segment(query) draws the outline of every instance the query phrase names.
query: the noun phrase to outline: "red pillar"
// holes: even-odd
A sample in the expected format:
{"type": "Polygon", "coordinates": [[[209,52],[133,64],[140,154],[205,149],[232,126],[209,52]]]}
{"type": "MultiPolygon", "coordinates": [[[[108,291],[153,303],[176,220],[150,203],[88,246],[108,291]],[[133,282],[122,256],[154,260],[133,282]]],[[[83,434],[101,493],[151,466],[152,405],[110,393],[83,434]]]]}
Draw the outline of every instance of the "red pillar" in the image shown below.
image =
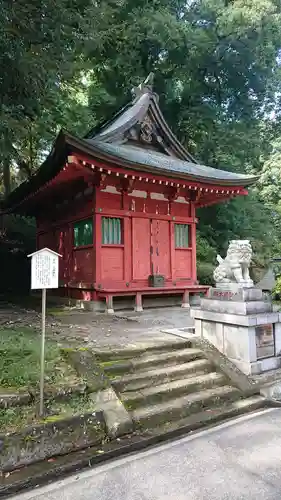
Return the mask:
{"type": "Polygon", "coordinates": [[[195,284],[197,281],[197,269],[196,248],[196,218],[195,205],[192,201],[191,206],[191,215],[192,219],[191,228],[191,236],[192,256],[192,280],[195,284]]]}
{"type": "Polygon", "coordinates": [[[102,238],[101,223],[102,217],[101,215],[96,213],[95,215],[94,222],[94,257],[95,279],[95,283],[98,287],[101,281],[101,250],[102,238]]]}

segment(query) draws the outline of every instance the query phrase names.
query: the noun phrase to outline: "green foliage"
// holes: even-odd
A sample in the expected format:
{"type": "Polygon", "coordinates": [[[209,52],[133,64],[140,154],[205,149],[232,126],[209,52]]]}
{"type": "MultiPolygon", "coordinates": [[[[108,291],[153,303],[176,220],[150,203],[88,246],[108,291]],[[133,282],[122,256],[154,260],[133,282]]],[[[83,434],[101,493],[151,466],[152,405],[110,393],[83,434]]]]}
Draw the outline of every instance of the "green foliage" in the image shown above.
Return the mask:
{"type": "Polygon", "coordinates": [[[17,169],[29,176],[37,164],[37,156],[41,154],[61,124],[77,122],[82,113],[84,122],[83,104],[74,93],[77,86],[82,87],[81,82],[76,80],[81,70],[81,53],[84,42],[93,26],[90,24],[92,4],[90,0],[75,0],[71,2],[67,0],[37,2],[33,0],[18,0],[16,5],[8,0],[3,0],[0,7],[0,39],[1,51],[0,55],[1,77],[0,137],[1,153],[5,193],[10,191],[9,169],[16,176],[17,169]]]}
{"type": "MultiPolygon", "coordinates": [[[[240,172],[260,173],[263,163],[270,153],[270,142],[276,135],[277,123],[270,118],[273,109],[276,117],[280,112],[278,93],[280,78],[278,56],[281,41],[280,4],[269,0],[234,1],[228,2],[221,0],[199,0],[191,2],[175,1],[162,1],[147,3],[125,0],[119,4],[110,3],[110,8],[105,12],[104,25],[100,25],[103,43],[98,49],[91,53],[95,66],[90,87],[90,105],[98,119],[104,119],[120,106],[122,100],[126,100],[132,86],[136,84],[152,70],[156,75],[156,90],[160,96],[160,103],[166,117],[174,132],[196,157],[207,164],[220,168],[240,172]],[[111,37],[106,37],[107,30],[111,33],[111,37]]],[[[252,241],[258,266],[264,266],[273,252],[273,241],[277,233],[268,208],[264,206],[256,189],[247,198],[202,210],[199,215],[199,235],[213,247],[214,253],[224,252],[230,239],[247,237],[252,241]]],[[[210,256],[202,257],[199,253],[198,273],[201,281],[209,280],[211,275],[210,256]]]]}
{"type": "MultiPolygon", "coordinates": [[[[16,388],[21,387],[38,386],[40,373],[40,334],[29,329],[25,329],[21,328],[20,330],[6,329],[0,330],[0,387],[9,387],[16,388]]],[[[46,341],[46,361],[45,365],[46,381],[50,384],[57,384],[65,374],[60,370],[61,358],[60,350],[54,342],[46,341]]]]}
{"type": "Polygon", "coordinates": [[[200,284],[212,284],[213,280],[213,272],[216,260],[216,252],[214,248],[210,244],[207,239],[203,238],[199,233],[197,236],[197,273],[200,284]]]}
{"type": "Polygon", "coordinates": [[[237,172],[262,173],[261,183],[247,198],[202,210],[199,216],[198,262],[200,280],[204,282],[210,280],[216,253],[224,252],[230,238],[251,238],[256,256],[256,266],[264,266],[271,255],[281,253],[281,205],[279,196],[280,124],[281,99],[280,91],[281,4],[275,0],[194,0],[190,2],[183,0],[114,0],[93,2],[89,0],[47,0],[43,2],[18,0],[16,10],[12,1],[4,0],[0,5],[1,43],[0,65],[10,71],[3,71],[1,77],[0,140],[2,159],[0,165],[1,192],[6,195],[13,186],[32,174],[46,154],[60,127],[79,135],[107,118],[129,100],[131,88],[136,85],[152,71],[157,75],[155,85],[165,117],[178,137],[199,160],[212,166],[237,172]]]}
{"type": "Polygon", "coordinates": [[[275,296],[279,296],[279,300],[281,296],[281,276],[280,276],[276,279],[276,283],[274,289],[272,291],[272,297],[275,298],[277,297],[275,296]]]}

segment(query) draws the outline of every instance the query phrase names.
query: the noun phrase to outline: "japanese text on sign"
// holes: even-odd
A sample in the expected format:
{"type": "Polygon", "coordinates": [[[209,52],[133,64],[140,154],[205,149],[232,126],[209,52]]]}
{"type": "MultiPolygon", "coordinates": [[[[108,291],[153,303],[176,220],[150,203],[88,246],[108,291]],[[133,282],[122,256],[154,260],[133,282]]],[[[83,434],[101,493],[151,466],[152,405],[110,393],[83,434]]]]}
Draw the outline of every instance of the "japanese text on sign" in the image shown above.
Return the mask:
{"type": "Polygon", "coordinates": [[[58,256],[46,250],[41,252],[35,253],[32,257],[32,270],[31,289],[58,288],[58,256]]]}

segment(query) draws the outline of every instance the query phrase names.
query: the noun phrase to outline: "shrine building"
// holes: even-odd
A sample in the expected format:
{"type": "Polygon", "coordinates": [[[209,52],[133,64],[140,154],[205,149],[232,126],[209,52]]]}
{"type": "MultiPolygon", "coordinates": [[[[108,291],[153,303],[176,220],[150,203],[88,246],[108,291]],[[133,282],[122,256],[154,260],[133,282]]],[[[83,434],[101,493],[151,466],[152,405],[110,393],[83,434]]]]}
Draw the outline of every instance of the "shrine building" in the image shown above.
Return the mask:
{"type": "Polygon", "coordinates": [[[35,217],[37,228],[37,249],[47,247],[61,254],[59,274],[59,296],[80,301],[96,310],[107,310],[113,312],[115,299],[129,297],[134,300],[136,311],[142,311],[143,299],[150,296],[177,295],[181,297],[183,307],[189,307],[189,295],[207,291],[208,287],[198,284],[196,268],[196,209],[225,201],[238,196],[248,194],[246,188],[256,181],[256,177],[219,170],[198,163],[177,139],[166,122],[159,107],[158,99],[148,79],[134,91],[134,99],[122,109],[110,120],[80,139],[64,131],[60,132],[48,157],[32,177],[24,182],[11,193],[4,206],[4,211],[35,217]]]}

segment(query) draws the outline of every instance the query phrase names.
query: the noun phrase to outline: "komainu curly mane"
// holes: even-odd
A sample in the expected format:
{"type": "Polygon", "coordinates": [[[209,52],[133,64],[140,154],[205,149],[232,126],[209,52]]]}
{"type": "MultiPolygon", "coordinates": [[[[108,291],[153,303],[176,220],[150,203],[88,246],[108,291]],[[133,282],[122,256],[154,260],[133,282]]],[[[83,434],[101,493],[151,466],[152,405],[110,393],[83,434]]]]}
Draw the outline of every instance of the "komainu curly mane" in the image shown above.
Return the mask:
{"type": "Polygon", "coordinates": [[[232,282],[250,284],[252,283],[249,273],[249,269],[252,257],[252,248],[250,242],[247,240],[232,240],[229,245],[225,259],[223,259],[218,254],[217,259],[219,264],[214,271],[214,279],[216,283],[223,282],[232,282]]]}

